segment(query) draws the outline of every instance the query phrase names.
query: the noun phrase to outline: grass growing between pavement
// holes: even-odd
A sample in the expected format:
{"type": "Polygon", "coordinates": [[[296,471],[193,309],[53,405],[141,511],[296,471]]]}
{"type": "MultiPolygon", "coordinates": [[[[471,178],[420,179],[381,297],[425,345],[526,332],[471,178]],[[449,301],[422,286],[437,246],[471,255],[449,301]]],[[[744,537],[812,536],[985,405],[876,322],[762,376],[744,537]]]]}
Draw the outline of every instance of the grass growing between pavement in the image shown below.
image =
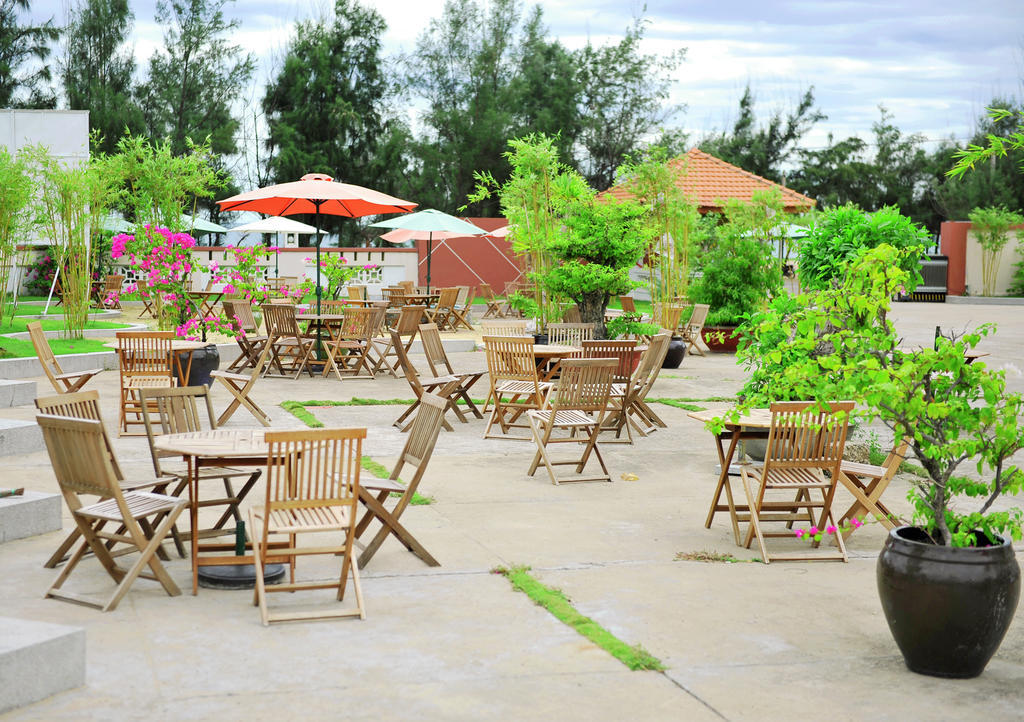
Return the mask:
{"type": "Polygon", "coordinates": [[[708,550],[702,550],[694,552],[678,552],[673,559],[676,561],[693,561],[713,563],[729,563],[762,562],[761,558],[741,559],[727,553],[716,552],[708,550]]]}
{"type": "Polygon", "coordinates": [[[632,646],[621,640],[592,619],[581,614],[561,591],[543,584],[529,573],[529,566],[515,566],[510,568],[502,567],[494,568],[493,573],[504,575],[516,590],[524,593],[536,604],[544,608],[561,621],[610,654],[632,670],[648,670],[663,671],[665,667],[662,662],[638,645],[632,646]]]}

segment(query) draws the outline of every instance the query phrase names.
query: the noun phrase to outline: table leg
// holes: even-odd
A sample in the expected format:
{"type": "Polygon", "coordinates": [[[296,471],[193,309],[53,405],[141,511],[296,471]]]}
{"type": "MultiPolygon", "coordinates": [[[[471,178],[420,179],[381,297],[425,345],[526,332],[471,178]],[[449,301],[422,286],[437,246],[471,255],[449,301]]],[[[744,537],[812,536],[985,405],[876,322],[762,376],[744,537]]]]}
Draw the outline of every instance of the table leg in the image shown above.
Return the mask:
{"type": "Polygon", "coordinates": [[[716,511],[729,511],[735,539],[738,546],[740,542],[740,534],[736,512],[736,508],[728,479],[729,468],[741,435],[741,429],[737,428],[732,434],[727,452],[723,451],[721,435],[715,435],[716,445],[721,467],[720,475],[706,521],[705,527],[710,528],[716,511]],[[727,497],[727,507],[721,507],[720,502],[723,486],[727,497]]]}
{"type": "Polygon", "coordinates": [[[198,552],[199,540],[198,517],[199,512],[198,497],[198,475],[199,471],[196,457],[190,455],[187,459],[187,469],[189,484],[190,528],[191,532],[190,539],[192,570],[192,589],[194,597],[198,592],[198,552]]]}

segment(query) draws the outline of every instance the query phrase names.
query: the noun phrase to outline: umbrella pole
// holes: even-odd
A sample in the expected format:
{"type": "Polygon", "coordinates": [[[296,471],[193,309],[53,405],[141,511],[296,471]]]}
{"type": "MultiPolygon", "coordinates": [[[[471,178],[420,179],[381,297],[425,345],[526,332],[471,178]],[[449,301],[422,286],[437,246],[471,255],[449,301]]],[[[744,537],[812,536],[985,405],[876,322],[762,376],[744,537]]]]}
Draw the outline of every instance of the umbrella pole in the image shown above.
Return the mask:
{"type": "Polygon", "coordinates": [[[426,278],[427,294],[430,294],[431,271],[432,238],[432,230],[428,234],[428,243],[427,266],[426,278]]]}
{"type": "MultiPolygon", "coordinates": [[[[316,210],[315,218],[316,236],[316,310],[318,317],[321,313],[321,269],[320,264],[322,239],[320,235],[319,216],[319,208],[322,201],[318,202],[314,201],[316,210]]],[[[318,321],[317,326],[317,360],[322,362],[323,356],[322,340],[320,334],[322,326],[318,321]]]]}

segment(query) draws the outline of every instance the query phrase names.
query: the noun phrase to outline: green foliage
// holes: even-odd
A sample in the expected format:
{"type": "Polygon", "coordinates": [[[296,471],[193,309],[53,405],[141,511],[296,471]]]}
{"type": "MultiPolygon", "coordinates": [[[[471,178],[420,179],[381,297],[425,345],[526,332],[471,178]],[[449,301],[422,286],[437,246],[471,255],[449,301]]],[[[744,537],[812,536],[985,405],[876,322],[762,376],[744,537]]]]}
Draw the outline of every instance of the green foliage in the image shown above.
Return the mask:
{"type": "Polygon", "coordinates": [[[991,206],[984,208],[976,208],[970,212],[969,217],[972,227],[982,251],[982,263],[983,295],[989,296],[994,295],[996,281],[1003,249],[1011,238],[1010,230],[1012,226],[1024,224],[1024,216],[1000,206],[991,206]]]}
{"type": "Polygon", "coordinates": [[[61,78],[69,109],[88,109],[90,130],[100,133],[94,151],[114,152],[118,139],[126,132],[139,133],[144,127],[142,111],[132,94],[132,77],[135,70],[135,58],[127,43],[130,39],[134,16],[127,0],[78,0],[69,11],[68,22],[64,32],[66,50],[60,64],[61,78]]]}
{"type": "Polygon", "coordinates": [[[529,573],[529,566],[515,566],[510,568],[498,567],[492,571],[506,577],[514,589],[525,594],[536,604],[544,608],[561,621],[598,646],[606,651],[632,670],[665,670],[663,663],[645,650],[640,645],[632,646],[625,643],[592,619],[583,615],[575,609],[566,595],[559,590],[543,584],[529,573]]]}
{"type": "Polygon", "coordinates": [[[901,214],[897,208],[884,208],[874,213],[867,213],[852,204],[830,209],[820,214],[807,237],[798,243],[798,274],[802,287],[821,290],[839,275],[844,265],[863,250],[886,244],[899,249],[913,249],[913,253],[901,255],[904,270],[909,273],[907,292],[912,291],[920,281],[918,259],[929,242],[928,233],[915,225],[911,219],[901,214]]]}
{"type": "Polygon", "coordinates": [[[770,310],[754,318],[755,341],[742,346],[737,360],[753,367],[757,382],[749,386],[741,409],[766,404],[775,399],[798,398],[826,402],[837,399],[854,399],[866,407],[860,416],[879,419],[899,438],[908,437],[928,476],[914,481],[911,496],[917,522],[940,544],[958,546],[974,543],[973,530],[1021,538],[1021,510],[997,511],[990,507],[1003,494],[1017,494],[1024,488],[1024,475],[1007,462],[1024,444],[1024,429],[1018,422],[1024,411],[1024,395],[1006,390],[1005,372],[988,369],[983,362],[969,364],[964,354],[994,329],[987,325],[964,335],[940,334],[933,348],[904,350],[888,316],[890,297],[910,280],[903,261],[917,252],[885,245],[860,250],[846,265],[842,282],[825,289],[802,294],[791,304],[770,310]],[[982,482],[952,475],[965,461],[973,461],[982,482]],[[976,497],[980,502],[975,510],[964,511],[957,501],[976,497]]]}
{"type": "Polygon", "coordinates": [[[56,108],[56,95],[48,85],[51,79],[50,65],[48,61],[50,54],[50,44],[57,41],[60,35],[58,28],[54,26],[52,18],[41,24],[21,24],[18,17],[20,11],[30,11],[30,0],[0,0],[0,108],[56,108]]]}
{"type": "Polygon", "coordinates": [[[615,339],[630,336],[635,337],[656,335],[661,329],[658,324],[641,322],[641,314],[628,312],[618,315],[606,323],[606,336],[611,339],[615,339]]]}
{"type": "Polygon", "coordinates": [[[236,137],[240,124],[232,111],[232,105],[248,86],[255,69],[254,59],[228,40],[240,26],[239,20],[225,20],[224,8],[231,0],[156,0],[156,19],[165,29],[163,46],[150,57],[148,78],[139,91],[148,135],[152,138],[167,138],[174,156],[192,152],[189,138],[196,143],[206,143],[213,154],[233,155],[237,150],[236,137]]]}
{"type": "Polygon", "coordinates": [[[11,275],[16,265],[17,245],[29,228],[32,196],[32,182],[24,159],[11,154],[5,147],[0,147],[0,218],[0,322],[4,318],[3,310],[7,305],[7,294],[11,275]]]}
{"type": "Polygon", "coordinates": [[[996,124],[1016,124],[1014,128],[1005,134],[987,133],[983,141],[969,144],[967,148],[954,152],[955,165],[946,172],[950,178],[961,178],[969,171],[974,170],[975,166],[983,161],[1016,155],[1024,151],[1024,110],[1013,110],[992,107],[987,109],[990,118],[996,124]]]}
{"type": "Polygon", "coordinates": [[[506,302],[508,307],[518,312],[525,318],[535,318],[539,312],[539,307],[535,299],[519,292],[517,292],[507,297],[506,302]]]}

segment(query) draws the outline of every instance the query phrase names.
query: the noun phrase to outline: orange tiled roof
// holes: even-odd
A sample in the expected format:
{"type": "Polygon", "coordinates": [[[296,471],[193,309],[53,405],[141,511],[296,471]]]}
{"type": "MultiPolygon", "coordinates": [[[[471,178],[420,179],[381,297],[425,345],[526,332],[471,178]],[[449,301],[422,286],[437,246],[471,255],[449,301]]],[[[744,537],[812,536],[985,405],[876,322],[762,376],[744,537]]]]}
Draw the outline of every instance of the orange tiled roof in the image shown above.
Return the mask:
{"type": "MultiPolygon", "coordinates": [[[[688,197],[696,202],[701,212],[721,211],[723,201],[732,198],[750,202],[754,191],[775,188],[780,190],[786,211],[801,212],[815,205],[814,200],[795,191],[763,178],[717,158],[696,148],[693,148],[684,155],[669,161],[671,166],[683,168],[685,173],[681,179],[681,186],[688,197]]],[[[605,193],[621,200],[632,198],[632,194],[622,185],[615,185],[605,193]]]]}

